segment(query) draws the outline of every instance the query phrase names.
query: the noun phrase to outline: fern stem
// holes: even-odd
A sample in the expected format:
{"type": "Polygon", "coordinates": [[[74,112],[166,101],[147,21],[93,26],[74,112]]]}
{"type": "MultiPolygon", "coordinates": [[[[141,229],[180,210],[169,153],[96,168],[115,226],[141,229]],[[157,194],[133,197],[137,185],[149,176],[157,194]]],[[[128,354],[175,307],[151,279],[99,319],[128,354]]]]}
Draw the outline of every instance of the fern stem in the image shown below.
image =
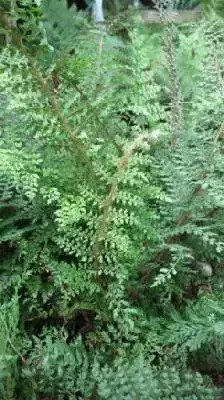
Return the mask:
{"type": "Polygon", "coordinates": [[[172,23],[169,17],[169,14],[164,10],[164,6],[159,4],[155,1],[157,7],[160,15],[161,22],[164,27],[164,51],[167,63],[166,62],[166,67],[168,71],[170,84],[171,104],[171,123],[172,131],[171,146],[174,147],[176,146],[178,138],[183,129],[181,103],[180,98],[179,83],[175,50],[173,43],[172,30],[173,30],[172,23]]]}
{"type": "Polygon", "coordinates": [[[127,169],[129,162],[133,155],[135,151],[145,143],[149,144],[153,143],[159,139],[152,134],[150,135],[143,135],[139,136],[124,150],[123,155],[119,161],[116,172],[113,178],[110,190],[103,203],[101,218],[99,220],[98,229],[97,227],[93,249],[93,259],[96,269],[99,269],[99,257],[101,253],[103,242],[105,239],[108,227],[110,220],[110,214],[118,192],[118,186],[126,169],[127,169]]]}

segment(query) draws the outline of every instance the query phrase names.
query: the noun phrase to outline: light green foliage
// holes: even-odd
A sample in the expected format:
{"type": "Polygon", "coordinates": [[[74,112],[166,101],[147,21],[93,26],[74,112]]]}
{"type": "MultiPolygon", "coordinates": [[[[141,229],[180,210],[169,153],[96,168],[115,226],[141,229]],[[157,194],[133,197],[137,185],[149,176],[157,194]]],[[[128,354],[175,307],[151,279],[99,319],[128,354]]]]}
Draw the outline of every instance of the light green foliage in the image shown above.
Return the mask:
{"type": "MultiPolygon", "coordinates": [[[[133,324],[128,314],[129,305],[124,300],[125,287],[130,271],[136,267],[140,253],[139,244],[148,234],[148,229],[145,223],[150,215],[144,207],[144,187],[147,182],[146,169],[150,161],[147,145],[141,154],[133,151],[126,169],[119,171],[120,153],[128,151],[128,142],[122,135],[122,127],[119,117],[114,114],[120,97],[118,88],[126,68],[119,60],[121,49],[107,37],[96,32],[89,33],[89,41],[83,39],[78,45],[77,56],[60,55],[56,63],[52,60],[51,65],[43,70],[39,69],[40,59],[28,54],[28,49],[23,45],[18,48],[6,48],[1,55],[1,85],[6,101],[5,113],[10,119],[3,127],[1,157],[2,155],[1,173],[4,179],[2,193],[6,190],[6,182],[12,189],[7,198],[7,202],[13,202],[19,195],[21,203],[15,213],[24,221],[20,235],[29,228],[33,230],[18,242],[18,257],[11,269],[11,280],[19,268],[18,263],[25,267],[24,284],[27,291],[32,297],[25,300],[26,312],[32,316],[45,314],[48,301],[56,302],[50,312],[65,312],[84,303],[100,313],[108,308],[121,327],[129,335],[127,326],[122,322],[130,319],[131,328],[133,324]],[[117,185],[122,188],[111,202],[113,209],[104,215],[101,210],[117,169],[118,177],[117,185]],[[101,221],[106,224],[103,238],[98,237],[101,221]],[[102,297],[104,283],[110,286],[111,290],[102,297]],[[48,279],[43,282],[42,274],[48,274],[48,279]],[[111,85],[111,90],[104,90],[111,85]],[[57,78],[60,82],[55,86],[57,78]],[[100,251],[98,255],[98,240],[100,251]]],[[[43,42],[43,53],[51,52],[51,48],[43,42]]],[[[39,35],[45,35],[41,25],[39,35]]],[[[9,234],[4,240],[12,240],[9,234]]]]}
{"type": "MultiPolygon", "coordinates": [[[[128,42],[93,27],[83,15],[67,9],[63,3],[46,1],[36,11],[40,17],[31,16],[21,31],[13,29],[11,43],[0,54],[1,127],[0,148],[0,231],[1,355],[4,360],[1,367],[1,396],[9,400],[18,392],[18,399],[37,399],[41,396],[76,398],[80,389],[85,397],[96,394],[98,399],[195,399],[215,399],[216,391],[200,376],[186,371],[200,351],[201,362],[215,342],[217,347],[213,351],[215,370],[222,370],[223,306],[223,175],[223,22],[217,18],[178,30],[167,26],[162,33],[152,33],[137,25],[130,29],[128,42]],[[198,261],[212,264],[214,276],[204,277],[196,266],[198,261]],[[32,36],[26,35],[31,28],[32,36]]],[[[24,9],[14,9],[14,16],[25,15],[24,9]]]]}

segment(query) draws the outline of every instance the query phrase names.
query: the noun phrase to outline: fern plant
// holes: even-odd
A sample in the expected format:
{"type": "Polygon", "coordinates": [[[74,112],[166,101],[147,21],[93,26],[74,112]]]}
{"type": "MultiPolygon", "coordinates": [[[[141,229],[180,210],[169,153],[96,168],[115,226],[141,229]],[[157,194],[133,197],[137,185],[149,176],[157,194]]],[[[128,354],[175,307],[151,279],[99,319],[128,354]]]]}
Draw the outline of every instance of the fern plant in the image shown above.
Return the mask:
{"type": "MultiPolygon", "coordinates": [[[[222,273],[223,241],[222,236],[223,202],[222,196],[223,150],[223,97],[223,22],[218,19],[202,20],[198,27],[191,26],[179,33],[164,20],[164,34],[149,34],[136,24],[130,31],[130,41],[126,44],[116,37],[95,29],[83,16],[67,10],[59,0],[52,14],[52,2],[39,2],[38,17],[30,11],[24,28],[11,27],[5,20],[5,29],[11,33],[11,42],[0,54],[0,85],[4,106],[1,110],[0,221],[1,236],[0,241],[1,258],[0,277],[2,311],[4,323],[1,331],[4,361],[13,355],[13,365],[3,364],[12,380],[8,389],[3,370],[2,396],[12,399],[16,392],[22,398],[53,396],[60,399],[65,395],[71,398],[94,395],[100,398],[193,398],[214,398],[219,395],[200,377],[196,377],[188,371],[190,353],[196,354],[215,342],[222,344],[222,273]],[[206,291],[217,293],[210,302],[206,293],[204,303],[197,296],[206,291]],[[199,267],[206,262],[210,267],[211,274],[204,277],[199,267]],[[85,26],[85,37],[76,33],[85,26]],[[170,369],[170,363],[175,359],[176,369],[170,369]],[[7,303],[12,304],[7,318],[7,303]],[[16,293],[16,304],[10,301],[16,293]]],[[[24,8],[15,6],[11,16],[24,18],[24,8]]]]}
{"type": "MultiPolygon", "coordinates": [[[[185,82],[183,60],[182,54],[191,51],[191,56],[193,89],[184,95],[181,101],[173,104],[173,110],[171,107],[171,130],[167,137],[167,146],[172,135],[178,135],[176,144],[170,150],[159,148],[155,156],[155,173],[158,174],[167,196],[161,204],[160,210],[161,216],[161,251],[155,252],[155,248],[148,250],[152,252],[151,259],[159,263],[164,263],[164,274],[168,273],[170,277],[176,272],[175,263],[180,264],[183,259],[189,265],[192,256],[199,260],[219,263],[222,259],[223,249],[222,234],[218,227],[222,212],[222,204],[220,188],[222,192],[222,148],[223,142],[222,137],[223,133],[222,118],[223,107],[222,102],[222,80],[220,74],[223,68],[222,63],[222,51],[212,32],[205,21],[197,32],[194,31],[188,41],[184,36],[179,36],[180,43],[177,50],[176,57],[178,71],[179,91],[189,82],[185,82]],[[204,39],[192,49],[192,42],[196,44],[196,35],[200,35],[204,32],[204,39]],[[168,261],[166,252],[170,253],[171,260],[170,275],[166,266],[168,261]],[[179,115],[177,120],[179,125],[175,126],[175,114],[179,115]],[[211,125],[209,116],[214,114],[214,119],[211,125]],[[218,86],[217,91],[213,92],[214,85],[218,86]],[[214,41],[216,45],[214,50],[214,41]]],[[[167,107],[169,107],[169,101],[174,102],[175,93],[170,92],[167,86],[167,107]]],[[[223,30],[220,26],[220,36],[223,30]]],[[[172,74],[172,69],[167,72],[172,74]]]]}
{"type": "MultiPolygon", "coordinates": [[[[67,315],[75,309],[94,310],[103,324],[105,311],[119,325],[120,341],[123,334],[128,337],[134,329],[131,309],[126,301],[125,285],[138,260],[140,250],[139,244],[149,233],[148,227],[142,228],[148,213],[144,208],[144,186],[147,181],[146,168],[149,162],[149,145],[158,138],[147,132],[134,135],[129,141],[122,136],[120,119],[114,115],[115,104],[120,95],[115,84],[111,91],[105,90],[113,79],[120,81],[123,71],[118,63],[121,47],[108,59],[110,48],[105,51],[98,32],[90,34],[92,49],[88,57],[84,56],[88,43],[81,43],[78,55],[61,55],[48,66],[42,64],[42,59],[20,40],[19,33],[14,30],[12,47],[6,48],[1,55],[1,87],[7,100],[5,113],[11,117],[11,122],[5,124],[2,140],[2,154],[1,174],[12,190],[6,201],[12,201],[19,196],[22,202],[21,209],[15,208],[16,219],[20,219],[21,231],[17,230],[17,239],[13,238],[11,229],[4,240],[16,244],[16,255],[11,267],[11,283],[20,271],[24,270],[22,289],[22,303],[25,321],[52,315],[67,315]],[[94,57],[93,49],[96,43],[100,50],[94,57]],[[114,69],[107,76],[106,71],[112,64],[114,69]],[[113,121],[110,125],[110,115],[113,121]]],[[[40,23],[39,29],[44,57],[51,53],[51,43],[47,42],[46,31],[40,23]]],[[[2,194],[6,190],[3,183],[2,194]]]]}
{"type": "Polygon", "coordinates": [[[192,375],[183,371],[177,371],[173,368],[160,371],[150,367],[141,359],[137,359],[131,364],[119,364],[113,369],[106,368],[102,371],[101,380],[99,387],[99,399],[132,399],[136,398],[147,399],[158,399],[162,398],[167,399],[215,399],[218,393],[204,384],[203,379],[200,375],[192,375]]]}

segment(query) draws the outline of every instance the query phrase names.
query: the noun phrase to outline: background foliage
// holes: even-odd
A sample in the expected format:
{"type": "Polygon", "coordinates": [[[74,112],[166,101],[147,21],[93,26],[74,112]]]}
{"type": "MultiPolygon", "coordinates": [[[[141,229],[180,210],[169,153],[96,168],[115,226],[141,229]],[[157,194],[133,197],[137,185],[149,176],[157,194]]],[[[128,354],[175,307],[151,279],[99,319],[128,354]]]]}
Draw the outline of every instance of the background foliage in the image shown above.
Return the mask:
{"type": "Polygon", "coordinates": [[[224,66],[223,41],[223,19],[211,12],[196,25],[178,27],[165,19],[159,31],[140,25],[132,14],[124,23],[122,19],[108,26],[107,31],[98,29],[81,13],[66,8],[64,2],[38,1],[35,6],[25,0],[11,10],[11,16],[21,23],[11,27],[9,18],[4,18],[4,30],[11,38],[0,54],[1,126],[0,205],[0,341],[1,345],[0,388],[1,399],[149,399],[218,399],[223,391],[219,388],[223,375],[223,178],[223,70],[224,66]],[[125,29],[129,36],[117,35],[125,29]]]}

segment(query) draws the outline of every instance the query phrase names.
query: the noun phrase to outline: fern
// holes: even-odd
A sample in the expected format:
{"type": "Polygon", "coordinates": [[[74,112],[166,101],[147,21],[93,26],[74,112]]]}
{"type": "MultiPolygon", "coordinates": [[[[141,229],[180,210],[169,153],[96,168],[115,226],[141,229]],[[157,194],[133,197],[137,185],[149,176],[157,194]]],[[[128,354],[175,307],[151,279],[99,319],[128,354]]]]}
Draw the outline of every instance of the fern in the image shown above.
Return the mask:
{"type": "MultiPolygon", "coordinates": [[[[187,261],[188,256],[193,252],[194,256],[201,258],[202,254],[210,260],[220,260],[223,249],[223,244],[219,229],[216,229],[216,221],[220,220],[222,205],[219,189],[215,190],[212,188],[222,188],[221,176],[222,164],[221,158],[222,148],[222,125],[221,121],[222,107],[222,82],[219,78],[222,67],[218,60],[223,59],[217,47],[214,56],[213,33],[208,33],[200,51],[201,65],[197,63],[195,70],[195,80],[194,91],[191,96],[191,103],[182,101],[183,116],[186,121],[180,134],[177,147],[170,154],[160,149],[155,158],[162,160],[157,166],[161,178],[165,185],[168,201],[161,205],[161,213],[163,221],[167,221],[168,226],[161,221],[161,235],[164,239],[162,246],[173,255],[180,248],[179,244],[186,246],[184,252],[187,261]],[[217,116],[216,122],[211,126],[207,116],[213,114],[217,116]],[[217,81],[216,96],[211,90],[217,81]],[[207,108],[208,104],[214,105],[213,110],[207,108]],[[207,100],[209,96],[213,96],[213,100],[207,100]],[[198,104],[191,108],[190,104],[198,104]]],[[[182,45],[180,35],[180,43],[178,51],[182,52],[182,46],[188,47],[185,38],[182,45]]],[[[207,27],[205,22],[199,30],[207,31],[207,27]]],[[[177,253],[174,259],[178,259],[177,253]]],[[[165,250],[161,250],[166,255],[165,250]]]]}
{"type": "MultiPolygon", "coordinates": [[[[1,269],[0,280],[2,312],[3,398],[13,398],[17,392],[20,398],[47,396],[76,398],[81,391],[83,397],[94,395],[103,398],[214,398],[219,395],[202,378],[186,371],[191,354],[192,358],[215,344],[221,349],[223,324],[222,318],[223,198],[223,123],[223,21],[217,18],[200,21],[197,27],[189,26],[175,30],[163,10],[162,19],[165,31],[153,34],[137,24],[130,28],[128,43],[103,31],[96,30],[84,16],[66,8],[64,3],[48,1],[28,12],[21,6],[12,10],[12,17],[27,18],[26,25],[10,29],[11,43],[0,54],[0,84],[4,106],[1,111],[0,222],[1,269]],[[9,389],[5,378],[7,369],[13,381],[9,389]],[[211,274],[203,276],[203,264],[209,265],[211,274]],[[5,362],[9,355],[12,365],[5,362]],[[175,369],[169,368],[174,361],[175,369]]],[[[6,20],[6,31],[10,28],[6,20]]]]}
{"type": "Polygon", "coordinates": [[[167,369],[158,371],[150,366],[140,358],[136,360],[131,364],[125,364],[119,363],[112,369],[105,367],[102,372],[100,385],[99,386],[99,399],[113,399],[117,398],[126,399],[132,399],[136,397],[143,399],[157,399],[161,398],[167,399],[171,398],[176,399],[199,399],[208,398],[215,399],[217,395],[214,390],[203,385],[203,378],[199,375],[192,376],[184,371],[177,371],[174,369],[167,369]]]}
{"type": "Polygon", "coordinates": [[[210,299],[203,298],[194,305],[190,305],[185,309],[183,317],[176,313],[172,315],[173,323],[169,324],[168,331],[167,342],[183,344],[191,353],[201,348],[204,344],[209,343],[214,341],[222,343],[223,321],[222,300],[210,299]]]}

